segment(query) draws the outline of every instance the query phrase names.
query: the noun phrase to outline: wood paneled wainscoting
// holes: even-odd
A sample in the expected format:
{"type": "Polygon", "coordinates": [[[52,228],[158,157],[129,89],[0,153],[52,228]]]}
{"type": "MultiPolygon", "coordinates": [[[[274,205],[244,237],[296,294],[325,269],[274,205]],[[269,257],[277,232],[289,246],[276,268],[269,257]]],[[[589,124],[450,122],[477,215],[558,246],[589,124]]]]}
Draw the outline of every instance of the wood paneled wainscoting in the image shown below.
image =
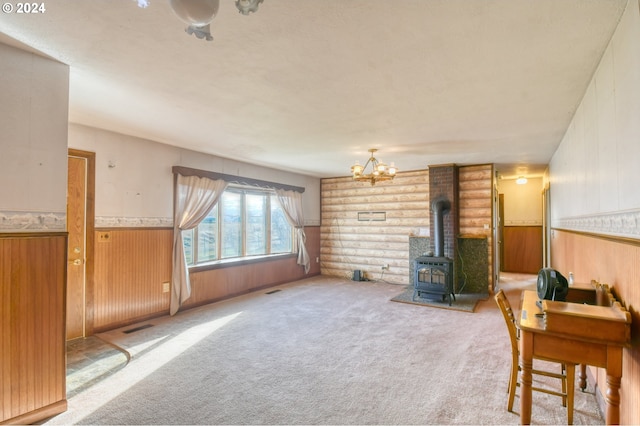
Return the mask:
{"type": "MultiPolygon", "coordinates": [[[[171,281],[173,228],[104,228],[96,230],[95,241],[95,284],[93,305],[94,331],[98,333],[169,313],[170,292],[163,292],[163,284],[171,281]]],[[[303,267],[296,265],[296,256],[291,256],[214,266],[210,269],[200,267],[191,272],[192,292],[191,298],[183,305],[182,310],[263,288],[319,274],[319,264],[315,261],[319,254],[319,227],[304,227],[307,238],[307,249],[312,262],[308,276],[303,267]]]]}
{"type": "Polygon", "coordinates": [[[537,274],[542,266],[542,226],[504,226],[503,242],[504,260],[502,266],[502,270],[506,272],[516,272],[537,274]]]}
{"type": "Polygon", "coordinates": [[[1,350],[0,365],[0,423],[25,424],[37,422],[66,410],[65,301],[66,277],[66,254],[67,238],[66,233],[33,233],[29,234],[0,234],[0,346],[1,350]]]}
{"type": "MultiPolygon", "coordinates": [[[[640,424],[640,353],[638,341],[640,334],[640,240],[623,239],[554,229],[551,238],[551,266],[567,276],[572,271],[576,282],[587,283],[593,279],[610,285],[617,298],[632,315],[632,347],[623,349],[623,370],[620,393],[620,424],[640,424]]],[[[605,370],[590,368],[598,386],[597,395],[602,409],[604,398],[603,391],[607,390],[605,370]]]]}

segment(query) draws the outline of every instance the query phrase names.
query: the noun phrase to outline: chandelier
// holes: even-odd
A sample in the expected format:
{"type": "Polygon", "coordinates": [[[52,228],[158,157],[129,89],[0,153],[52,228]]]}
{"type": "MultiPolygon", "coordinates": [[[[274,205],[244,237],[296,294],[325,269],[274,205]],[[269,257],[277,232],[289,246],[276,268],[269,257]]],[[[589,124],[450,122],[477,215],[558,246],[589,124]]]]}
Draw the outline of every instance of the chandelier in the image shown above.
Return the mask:
{"type": "Polygon", "coordinates": [[[398,171],[393,162],[388,166],[384,163],[381,162],[374,157],[374,153],[378,151],[377,149],[373,148],[368,150],[371,154],[370,158],[367,161],[364,166],[360,165],[358,161],[351,167],[351,172],[354,180],[359,181],[366,181],[370,182],[372,186],[377,182],[381,181],[392,180],[398,171]],[[367,166],[371,165],[371,171],[367,173],[367,166]]]}
{"type": "MultiPolygon", "coordinates": [[[[194,35],[200,39],[213,40],[210,30],[210,24],[218,13],[219,5],[219,0],[169,0],[169,3],[176,16],[189,26],[184,30],[189,34],[194,35]]],[[[241,14],[246,15],[257,11],[258,7],[264,0],[236,0],[235,4],[238,10],[241,14]]],[[[144,8],[149,6],[150,0],[137,0],[139,7],[144,8]]]]}

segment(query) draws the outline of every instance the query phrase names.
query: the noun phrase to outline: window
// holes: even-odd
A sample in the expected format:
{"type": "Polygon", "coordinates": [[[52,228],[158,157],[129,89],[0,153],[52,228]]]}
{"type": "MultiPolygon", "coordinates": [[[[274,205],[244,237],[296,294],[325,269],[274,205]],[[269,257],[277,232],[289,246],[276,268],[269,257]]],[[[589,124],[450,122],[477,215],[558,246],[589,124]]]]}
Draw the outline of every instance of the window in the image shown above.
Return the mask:
{"type": "Polygon", "coordinates": [[[293,252],[293,231],[273,191],[235,187],[228,187],[210,213],[195,229],[183,232],[186,259],[188,265],[196,265],[219,260],[293,252]]]}

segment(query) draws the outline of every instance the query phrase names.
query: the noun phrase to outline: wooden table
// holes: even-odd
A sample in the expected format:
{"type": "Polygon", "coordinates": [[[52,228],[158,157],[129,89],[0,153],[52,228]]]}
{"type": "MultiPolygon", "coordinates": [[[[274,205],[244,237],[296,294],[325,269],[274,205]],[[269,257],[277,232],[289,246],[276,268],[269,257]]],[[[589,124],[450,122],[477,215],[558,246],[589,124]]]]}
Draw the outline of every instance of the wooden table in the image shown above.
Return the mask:
{"type": "Polygon", "coordinates": [[[629,344],[631,315],[617,303],[613,306],[594,306],[576,303],[543,301],[541,307],[535,304],[538,299],[536,291],[525,290],[522,295],[518,326],[520,330],[520,366],[522,371],[520,396],[521,406],[521,424],[529,424],[531,420],[532,387],[532,362],[534,355],[568,363],[590,365],[606,369],[607,374],[606,407],[606,424],[619,424],[620,387],[622,371],[622,349],[629,344]],[[611,333],[612,329],[620,331],[611,333]]]}

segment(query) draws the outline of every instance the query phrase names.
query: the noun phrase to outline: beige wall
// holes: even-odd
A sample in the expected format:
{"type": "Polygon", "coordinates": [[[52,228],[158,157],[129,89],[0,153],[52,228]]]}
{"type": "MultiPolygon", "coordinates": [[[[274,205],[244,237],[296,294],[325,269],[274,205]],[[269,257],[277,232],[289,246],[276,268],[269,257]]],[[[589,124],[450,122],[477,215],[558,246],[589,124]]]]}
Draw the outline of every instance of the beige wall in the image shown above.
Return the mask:
{"type": "MultiPolygon", "coordinates": [[[[549,172],[552,234],[551,239],[551,266],[566,274],[571,270],[577,282],[588,282],[593,279],[609,284],[632,315],[632,336],[637,337],[640,332],[640,286],[638,273],[640,237],[640,169],[638,161],[640,155],[640,2],[630,1],[616,31],[582,100],[561,144],[551,160],[549,172]]],[[[636,424],[640,422],[640,348],[635,345],[623,351],[623,373],[621,387],[621,424],[636,424]]],[[[606,387],[604,370],[593,370],[598,384],[601,401],[606,387]]]]}
{"type": "Polygon", "coordinates": [[[0,371],[0,423],[31,424],[64,411],[67,406],[65,388],[65,345],[64,322],[66,263],[66,233],[67,120],[68,102],[69,70],[66,65],[23,50],[0,43],[0,266],[0,371]]]}
{"type": "Polygon", "coordinates": [[[542,195],[543,187],[542,178],[529,178],[527,183],[523,185],[519,185],[515,183],[515,179],[510,179],[498,180],[498,189],[499,193],[504,195],[504,226],[542,226],[542,220],[543,210],[542,195]]]}
{"type": "Polygon", "coordinates": [[[319,192],[319,179],[307,176],[252,165],[183,149],[152,141],[76,124],[69,124],[69,147],[96,152],[96,227],[123,227],[172,226],[173,175],[171,170],[173,166],[182,166],[304,187],[303,204],[306,226],[319,225],[320,221],[319,192]]]}
{"type": "Polygon", "coordinates": [[[566,133],[550,164],[551,220],[552,227],[636,238],[640,238],[640,192],[637,187],[640,180],[640,77],[640,15],[638,2],[630,1],[621,20],[566,133]]]}
{"type": "Polygon", "coordinates": [[[41,56],[0,43],[0,130],[0,183],[0,232],[65,230],[66,204],[66,175],[69,75],[68,66],[41,56]]]}

